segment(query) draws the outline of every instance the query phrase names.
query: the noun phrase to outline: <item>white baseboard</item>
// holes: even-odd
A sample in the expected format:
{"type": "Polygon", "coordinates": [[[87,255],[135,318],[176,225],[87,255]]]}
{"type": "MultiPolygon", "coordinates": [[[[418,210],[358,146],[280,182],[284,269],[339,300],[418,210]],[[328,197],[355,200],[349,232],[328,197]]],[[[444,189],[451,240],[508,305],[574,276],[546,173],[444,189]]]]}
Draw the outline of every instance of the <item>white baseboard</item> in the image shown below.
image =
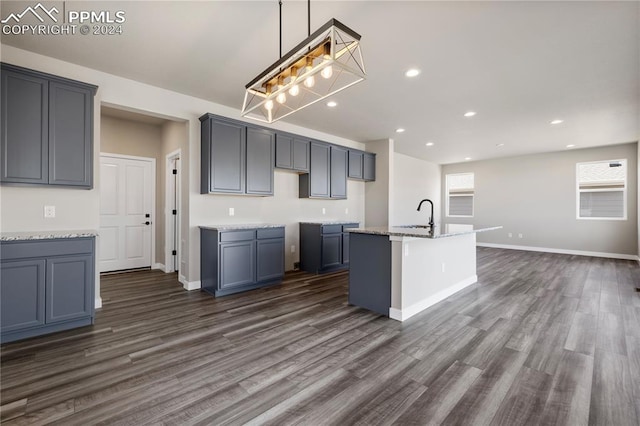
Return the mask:
{"type": "Polygon", "coordinates": [[[194,290],[200,289],[201,287],[201,283],[199,280],[190,282],[185,279],[187,278],[180,274],[178,279],[181,284],[182,284],[184,289],[189,291],[194,290]]]}
{"type": "Polygon", "coordinates": [[[165,267],[164,264],[158,263],[154,263],[153,265],[152,263],[151,269],[156,270],[160,270],[165,271],[165,267]]]}
{"type": "Polygon", "coordinates": [[[99,296],[95,298],[94,307],[96,309],[100,309],[102,306],[102,300],[100,296],[99,296]]]}
{"type": "Polygon", "coordinates": [[[477,275],[473,275],[427,298],[404,309],[389,308],[389,317],[399,321],[404,321],[431,306],[441,301],[474,283],[478,280],[477,275]]]}
{"type": "Polygon", "coordinates": [[[552,253],[575,255],[607,258],[629,260],[635,260],[640,262],[640,258],[636,255],[622,254],[599,252],[573,250],[550,248],[527,246],[509,245],[489,243],[478,243],[475,245],[482,247],[498,248],[505,249],[552,253]]]}

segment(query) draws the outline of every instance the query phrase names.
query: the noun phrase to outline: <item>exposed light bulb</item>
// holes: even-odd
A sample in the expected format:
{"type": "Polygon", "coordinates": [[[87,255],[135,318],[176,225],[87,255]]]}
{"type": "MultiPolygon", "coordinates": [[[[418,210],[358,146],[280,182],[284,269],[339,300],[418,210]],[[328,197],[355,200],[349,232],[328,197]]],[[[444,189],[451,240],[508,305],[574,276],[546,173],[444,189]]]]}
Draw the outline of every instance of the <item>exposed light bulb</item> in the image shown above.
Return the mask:
{"type": "Polygon", "coordinates": [[[297,96],[299,93],[299,89],[300,91],[298,84],[294,84],[289,90],[289,94],[292,96],[297,96]]]}
{"type": "Polygon", "coordinates": [[[328,66],[322,69],[321,74],[322,77],[326,79],[332,78],[333,70],[331,65],[328,66]]]}
{"type": "Polygon", "coordinates": [[[305,79],[304,84],[307,88],[312,88],[315,84],[315,80],[314,76],[310,76],[305,79]]]}
{"type": "Polygon", "coordinates": [[[278,103],[282,104],[286,102],[286,96],[284,92],[282,92],[277,95],[276,99],[278,103]]]}
{"type": "Polygon", "coordinates": [[[274,105],[272,100],[269,100],[265,102],[265,106],[264,104],[266,110],[270,111],[272,110],[274,105]]]}

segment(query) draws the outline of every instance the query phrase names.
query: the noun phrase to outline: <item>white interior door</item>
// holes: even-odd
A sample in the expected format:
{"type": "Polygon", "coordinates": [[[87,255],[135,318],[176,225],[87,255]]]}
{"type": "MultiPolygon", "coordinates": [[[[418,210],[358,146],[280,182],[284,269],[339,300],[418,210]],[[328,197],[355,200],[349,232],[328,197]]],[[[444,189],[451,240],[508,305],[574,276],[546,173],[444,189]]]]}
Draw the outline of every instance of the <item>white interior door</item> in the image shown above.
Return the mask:
{"type": "Polygon", "coordinates": [[[152,222],[153,172],[153,161],[149,159],[133,159],[101,154],[100,161],[100,255],[99,266],[101,272],[147,267],[151,266],[152,222]]]}

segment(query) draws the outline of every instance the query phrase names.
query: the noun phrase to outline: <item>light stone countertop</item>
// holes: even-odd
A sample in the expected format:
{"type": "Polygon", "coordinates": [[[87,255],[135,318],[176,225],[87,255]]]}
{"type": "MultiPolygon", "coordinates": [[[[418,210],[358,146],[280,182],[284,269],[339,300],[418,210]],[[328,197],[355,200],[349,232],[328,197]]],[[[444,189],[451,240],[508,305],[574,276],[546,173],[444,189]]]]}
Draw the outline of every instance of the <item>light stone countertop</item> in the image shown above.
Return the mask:
{"type": "Polygon", "coordinates": [[[323,225],[338,225],[353,224],[357,224],[360,222],[356,220],[327,220],[325,221],[303,221],[298,223],[302,224],[323,225]]]}
{"type": "Polygon", "coordinates": [[[406,225],[383,227],[378,227],[358,228],[348,229],[349,232],[356,233],[404,237],[410,237],[435,239],[495,230],[503,228],[500,226],[484,227],[466,224],[436,224],[433,231],[428,226],[420,225],[406,225]]]}
{"type": "Polygon", "coordinates": [[[260,224],[235,224],[213,225],[204,225],[198,226],[202,229],[205,229],[221,231],[239,230],[246,229],[255,229],[276,228],[285,227],[285,225],[283,224],[258,223],[260,224]]]}
{"type": "Polygon", "coordinates": [[[94,237],[98,236],[98,231],[94,230],[61,230],[57,231],[38,231],[16,232],[6,232],[0,233],[0,241],[4,242],[15,241],[42,240],[53,239],[64,239],[79,238],[94,237]]]}

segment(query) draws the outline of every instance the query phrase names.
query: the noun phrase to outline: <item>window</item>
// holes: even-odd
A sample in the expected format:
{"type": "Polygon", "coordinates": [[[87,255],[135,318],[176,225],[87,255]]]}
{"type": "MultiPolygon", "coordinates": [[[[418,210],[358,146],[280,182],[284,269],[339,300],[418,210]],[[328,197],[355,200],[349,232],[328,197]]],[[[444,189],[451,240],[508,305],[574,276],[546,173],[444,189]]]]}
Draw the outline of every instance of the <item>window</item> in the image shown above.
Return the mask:
{"type": "Polygon", "coordinates": [[[627,160],[617,160],[582,163],[577,163],[577,219],[586,219],[627,220],[627,190],[626,186],[627,176],[627,160]]]}
{"type": "Polygon", "coordinates": [[[474,173],[464,173],[462,174],[450,174],[446,175],[446,202],[447,216],[452,217],[473,217],[474,205],[474,173]]]}

